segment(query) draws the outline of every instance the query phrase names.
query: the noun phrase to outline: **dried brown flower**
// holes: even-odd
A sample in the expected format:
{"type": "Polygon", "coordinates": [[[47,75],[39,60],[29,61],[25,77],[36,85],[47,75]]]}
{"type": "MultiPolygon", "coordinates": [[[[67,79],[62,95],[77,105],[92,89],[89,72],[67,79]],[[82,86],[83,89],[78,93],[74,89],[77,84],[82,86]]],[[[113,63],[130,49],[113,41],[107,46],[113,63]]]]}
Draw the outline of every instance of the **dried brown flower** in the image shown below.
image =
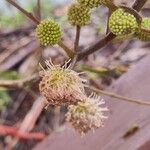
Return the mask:
{"type": "Polygon", "coordinates": [[[55,65],[50,61],[46,61],[47,69],[48,70],[44,70],[42,74],[42,79],[39,85],[40,92],[41,92],[44,97],[46,97],[47,101],[52,105],[65,105],[76,104],[80,99],[81,95],[83,95],[84,91],[84,87],[83,85],[84,79],[81,78],[78,73],[72,70],[67,67],[67,63],[63,66],[62,67],[59,65],[55,65]]]}

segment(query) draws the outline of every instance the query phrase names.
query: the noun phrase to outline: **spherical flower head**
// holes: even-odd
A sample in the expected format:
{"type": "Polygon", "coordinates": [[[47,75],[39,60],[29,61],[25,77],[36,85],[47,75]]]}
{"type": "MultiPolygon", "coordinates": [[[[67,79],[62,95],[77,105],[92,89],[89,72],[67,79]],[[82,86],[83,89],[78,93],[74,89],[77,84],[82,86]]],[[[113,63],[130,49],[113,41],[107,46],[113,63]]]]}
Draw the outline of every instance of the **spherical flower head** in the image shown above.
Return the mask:
{"type": "Polygon", "coordinates": [[[143,18],[142,21],[141,26],[138,28],[137,29],[135,33],[136,37],[143,41],[150,41],[150,18],[143,18]]]}
{"type": "Polygon", "coordinates": [[[70,67],[66,67],[66,63],[62,68],[60,65],[53,65],[51,61],[46,61],[46,64],[48,69],[43,71],[42,74],[42,79],[39,85],[39,88],[41,93],[47,100],[49,104],[57,106],[65,105],[69,105],[71,104],[73,105],[80,101],[81,94],[82,96],[84,92],[84,88],[83,83],[85,80],[79,77],[79,73],[76,72],[70,69],[68,68],[70,67]]]}
{"type": "Polygon", "coordinates": [[[125,10],[121,8],[118,9],[112,13],[112,14],[109,19],[109,27],[111,32],[118,36],[126,35],[134,33],[136,28],[137,28],[138,24],[136,18],[135,19],[134,15],[130,14],[129,12],[125,12],[125,10]]]}
{"type": "Polygon", "coordinates": [[[75,4],[71,5],[71,6],[68,11],[68,20],[71,25],[79,26],[83,26],[88,24],[90,23],[91,15],[90,9],[86,7],[83,5],[81,5],[77,3],[78,4],[75,4]]]}
{"type": "Polygon", "coordinates": [[[39,25],[37,25],[36,31],[36,35],[42,45],[46,46],[53,45],[57,44],[59,42],[61,38],[62,32],[60,27],[58,23],[51,19],[48,19],[41,21],[39,25]]]}
{"type": "Polygon", "coordinates": [[[101,4],[101,0],[78,0],[78,1],[80,4],[85,6],[86,7],[92,8],[97,7],[99,7],[101,4]]]}
{"type": "Polygon", "coordinates": [[[91,95],[90,97],[86,97],[82,99],[84,100],[80,102],[79,101],[77,105],[73,105],[69,106],[68,111],[66,115],[66,117],[67,121],[71,123],[71,124],[81,135],[85,135],[88,131],[93,130],[95,129],[103,126],[103,121],[107,118],[104,114],[105,111],[107,111],[109,110],[105,107],[101,107],[101,105],[105,103],[104,100],[100,99],[99,97],[95,95],[91,95]]]}

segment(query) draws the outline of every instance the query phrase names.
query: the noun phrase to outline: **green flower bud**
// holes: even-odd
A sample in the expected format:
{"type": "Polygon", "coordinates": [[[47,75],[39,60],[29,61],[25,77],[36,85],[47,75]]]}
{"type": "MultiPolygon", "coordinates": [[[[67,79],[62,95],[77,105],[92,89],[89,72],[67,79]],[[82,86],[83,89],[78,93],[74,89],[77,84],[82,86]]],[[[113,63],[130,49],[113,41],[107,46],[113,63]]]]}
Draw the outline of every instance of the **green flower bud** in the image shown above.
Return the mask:
{"type": "Polygon", "coordinates": [[[137,29],[135,33],[135,36],[141,40],[146,41],[150,41],[150,18],[143,18],[142,21],[141,26],[138,28],[137,29]]]}
{"type": "Polygon", "coordinates": [[[42,45],[46,46],[50,45],[54,45],[58,43],[60,41],[62,33],[61,29],[58,23],[51,19],[47,19],[42,21],[41,22],[38,26],[37,25],[36,32],[37,37],[42,45]]]}
{"type": "Polygon", "coordinates": [[[69,8],[68,13],[68,20],[70,23],[70,24],[78,26],[82,26],[86,25],[90,23],[91,15],[90,8],[86,8],[85,6],[78,4],[74,4],[69,8]]]}
{"type": "Polygon", "coordinates": [[[130,14],[129,12],[125,12],[125,10],[121,8],[118,9],[112,13],[112,14],[109,19],[109,27],[111,32],[118,36],[131,34],[135,32],[135,31],[138,26],[138,24],[136,18],[135,19],[134,15],[130,14]]]}
{"type": "Polygon", "coordinates": [[[101,0],[78,0],[79,3],[87,7],[92,8],[97,7],[101,5],[101,0]]]}

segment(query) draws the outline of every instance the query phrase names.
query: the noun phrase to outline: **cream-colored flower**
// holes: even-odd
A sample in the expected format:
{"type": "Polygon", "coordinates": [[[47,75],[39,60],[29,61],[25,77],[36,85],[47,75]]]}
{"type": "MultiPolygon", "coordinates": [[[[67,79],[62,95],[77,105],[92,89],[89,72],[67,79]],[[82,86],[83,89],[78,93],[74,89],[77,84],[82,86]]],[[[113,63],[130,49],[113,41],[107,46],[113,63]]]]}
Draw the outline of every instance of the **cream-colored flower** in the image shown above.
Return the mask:
{"type": "Polygon", "coordinates": [[[84,100],[80,102],[79,101],[77,105],[73,105],[69,106],[68,111],[66,115],[66,120],[71,123],[71,124],[75,129],[76,130],[82,135],[86,134],[88,131],[93,130],[100,127],[103,127],[103,121],[107,118],[104,114],[105,111],[107,111],[109,110],[105,107],[101,107],[101,105],[105,104],[104,100],[97,96],[98,95],[93,94],[92,95],[88,97],[84,97],[83,99],[84,100]]]}
{"type": "Polygon", "coordinates": [[[39,85],[40,92],[41,92],[43,96],[45,96],[49,104],[56,105],[66,105],[75,104],[80,101],[81,95],[83,95],[84,91],[84,84],[83,86],[84,79],[83,79],[78,75],[81,73],[78,73],[68,68],[66,62],[65,65],[61,67],[60,65],[55,65],[50,61],[46,61],[47,70],[44,70],[42,73],[42,79],[39,85]]]}

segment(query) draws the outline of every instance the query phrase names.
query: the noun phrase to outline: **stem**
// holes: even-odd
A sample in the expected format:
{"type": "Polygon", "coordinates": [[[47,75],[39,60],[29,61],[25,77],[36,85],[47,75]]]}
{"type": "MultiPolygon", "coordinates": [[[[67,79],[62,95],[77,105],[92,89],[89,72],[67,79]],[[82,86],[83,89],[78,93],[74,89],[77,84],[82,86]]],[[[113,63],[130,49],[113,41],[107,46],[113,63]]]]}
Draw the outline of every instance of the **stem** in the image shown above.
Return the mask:
{"type": "Polygon", "coordinates": [[[106,34],[108,34],[110,32],[109,27],[109,19],[111,15],[112,12],[109,8],[108,12],[107,23],[106,34]]]}
{"type": "Polygon", "coordinates": [[[113,0],[102,0],[102,3],[112,11],[115,11],[118,7],[111,1],[113,0]]]}
{"type": "Polygon", "coordinates": [[[74,51],[78,51],[79,42],[80,36],[81,27],[79,26],[77,26],[76,29],[76,36],[74,46],[74,51]]]}
{"type": "Polygon", "coordinates": [[[6,0],[6,1],[15,7],[19,10],[25,15],[33,21],[34,23],[39,24],[40,22],[38,19],[33,16],[33,14],[28,12],[16,3],[15,1],[11,0],[6,0]]]}
{"type": "Polygon", "coordinates": [[[74,69],[75,66],[77,62],[78,55],[75,55],[73,59],[72,60],[71,64],[70,69],[74,69]]]}
{"type": "Polygon", "coordinates": [[[79,53],[78,54],[78,59],[77,60],[79,61],[85,57],[89,55],[102,48],[105,46],[114,39],[116,38],[116,35],[115,35],[111,32],[107,34],[106,37],[105,37],[92,46],[84,50],[83,52],[79,53]]]}
{"type": "Polygon", "coordinates": [[[145,101],[143,100],[139,100],[126,97],[113,93],[101,90],[100,90],[96,88],[91,86],[85,85],[85,87],[86,87],[96,92],[96,93],[100,93],[100,94],[109,96],[115,98],[117,98],[112,100],[126,101],[138,104],[150,106],[150,102],[145,101]]]}
{"type": "Polygon", "coordinates": [[[37,16],[40,21],[41,19],[41,0],[37,0],[37,16]]]}
{"type": "Polygon", "coordinates": [[[70,58],[73,58],[75,54],[72,50],[67,47],[61,40],[58,44],[62,49],[63,47],[63,49],[67,54],[70,58]]]}
{"type": "Polygon", "coordinates": [[[139,12],[143,7],[148,0],[136,0],[132,7],[133,9],[139,12]]]}

